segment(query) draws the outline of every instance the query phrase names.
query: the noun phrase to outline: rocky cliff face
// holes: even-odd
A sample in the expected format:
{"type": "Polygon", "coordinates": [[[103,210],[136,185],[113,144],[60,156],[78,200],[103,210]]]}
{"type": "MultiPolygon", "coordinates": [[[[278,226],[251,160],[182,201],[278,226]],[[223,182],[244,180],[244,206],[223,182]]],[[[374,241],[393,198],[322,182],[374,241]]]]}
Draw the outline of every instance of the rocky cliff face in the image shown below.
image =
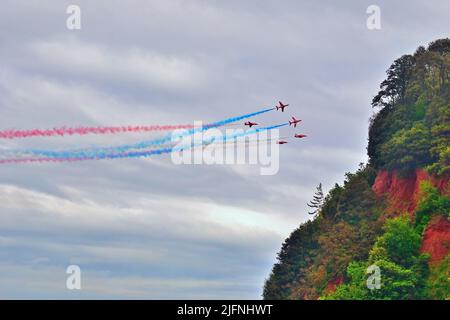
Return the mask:
{"type": "Polygon", "coordinates": [[[406,212],[413,214],[416,208],[419,197],[420,186],[422,182],[429,181],[443,194],[449,195],[448,184],[450,179],[449,175],[438,177],[432,176],[422,169],[418,167],[413,173],[406,177],[402,177],[397,171],[380,170],[377,175],[374,183],[372,189],[379,198],[385,197],[387,201],[387,207],[385,211],[388,216],[394,216],[406,212]]]}
{"type": "MultiPolygon", "coordinates": [[[[450,176],[446,175],[440,177],[436,177],[431,175],[419,167],[413,174],[407,177],[401,177],[398,172],[393,171],[381,170],[378,173],[372,188],[377,197],[381,198],[385,198],[387,205],[385,212],[387,216],[396,216],[406,212],[413,217],[420,197],[420,184],[428,180],[442,195],[450,196],[450,190],[449,186],[450,176]]],[[[439,264],[450,252],[450,221],[446,218],[442,216],[435,216],[428,224],[424,232],[422,243],[420,251],[423,253],[428,253],[430,256],[429,264],[434,265],[439,264]]]]}
{"type": "Polygon", "coordinates": [[[449,254],[450,250],[450,222],[446,217],[436,216],[431,220],[426,229],[424,233],[422,245],[420,249],[422,253],[427,253],[431,256],[429,261],[430,265],[435,265],[441,263],[445,257],[449,254]]]}

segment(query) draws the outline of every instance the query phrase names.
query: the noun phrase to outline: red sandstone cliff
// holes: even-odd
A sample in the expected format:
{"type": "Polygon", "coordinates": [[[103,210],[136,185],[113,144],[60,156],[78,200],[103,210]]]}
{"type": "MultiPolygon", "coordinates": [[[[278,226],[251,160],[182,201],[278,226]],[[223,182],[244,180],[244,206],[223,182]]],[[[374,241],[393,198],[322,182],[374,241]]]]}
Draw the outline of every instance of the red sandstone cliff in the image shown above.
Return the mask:
{"type": "MultiPolygon", "coordinates": [[[[372,188],[376,195],[380,197],[386,197],[388,204],[385,212],[389,215],[395,215],[407,212],[412,215],[416,209],[419,193],[419,189],[421,181],[429,180],[443,194],[449,195],[448,185],[450,176],[441,178],[431,177],[428,173],[421,169],[417,169],[412,176],[405,178],[399,177],[396,172],[380,171],[377,176],[374,184],[372,188]]],[[[430,264],[436,263],[442,260],[450,251],[450,222],[446,217],[438,216],[432,219],[425,230],[424,235],[421,252],[426,252],[430,254],[430,264]]]]}
{"type": "Polygon", "coordinates": [[[435,216],[430,222],[424,234],[423,239],[421,250],[422,254],[425,252],[430,254],[430,264],[434,264],[439,262],[446,257],[450,250],[450,221],[446,217],[440,216],[435,216]]]}
{"type": "Polygon", "coordinates": [[[449,190],[447,188],[450,178],[449,176],[441,178],[436,178],[431,176],[422,169],[417,169],[412,176],[404,178],[399,176],[396,171],[380,171],[377,176],[374,184],[372,188],[376,195],[380,197],[387,196],[388,205],[386,212],[388,215],[399,214],[407,212],[411,214],[414,212],[417,205],[420,183],[423,181],[427,180],[431,181],[434,186],[438,188],[441,193],[448,194],[449,190]]]}

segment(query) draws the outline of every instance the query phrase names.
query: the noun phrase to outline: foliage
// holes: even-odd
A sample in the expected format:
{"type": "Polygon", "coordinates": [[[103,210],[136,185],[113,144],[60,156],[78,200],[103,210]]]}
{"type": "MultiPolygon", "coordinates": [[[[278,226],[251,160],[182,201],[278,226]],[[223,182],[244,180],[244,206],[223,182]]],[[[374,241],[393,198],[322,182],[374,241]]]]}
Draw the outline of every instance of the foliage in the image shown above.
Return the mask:
{"type": "Polygon", "coordinates": [[[450,110],[449,106],[450,96],[449,82],[450,66],[450,39],[440,39],[430,44],[427,49],[420,47],[414,55],[405,55],[394,61],[387,72],[387,79],[381,83],[379,93],[373,98],[372,107],[382,108],[372,118],[370,123],[368,152],[371,164],[377,169],[399,170],[403,172],[408,172],[417,167],[425,167],[434,174],[442,175],[450,172],[450,149],[449,145],[450,131],[450,110]]]}
{"type": "MultiPolygon", "coordinates": [[[[385,250],[386,256],[380,258],[390,257],[388,259],[399,265],[406,267],[410,267],[414,262],[419,250],[421,243],[421,237],[411,225],[407,216],[405,216],[387,220],[384,226],[385,233],[379,238],[375,244],[374,249],[375,251],[379,247],[385,250]]],[[[370,255],[374,258],[373,254],[370,255]]]]}
{"type": "Polygon", "coordinates": [[[264,287],[263,295],[265,299],[317,299],[330,280],[344,275],[349,262],[356,259],[365,259],[379,232],[382,223],[378,220],[381,210],[368,182],[371,178],[370,168],[363,166],[354,174],[348,174],[343,187],[336,185],[326,196],[322,207],[315,219],[302,225],[290,235],[283,245],[278,257],[278,261],[274,266],[271,274],[264,287]]]}
{"type": "Polygon", "coordinates": [[[426,284],[427,295],[432,299],[445,299],[450,300],[450,253],[441,263],[431,269],[430,276],[426,284]]]}
{"type": "Polygon", "coordinates": [[[386,163],[385,168],[389,170],[396,169],[399,165],[405,171],[410,171],[415,168],[428,164],[428,154],[430,147],[430,133],[422,122],[416,122],[411,128],[398,130],[391,138],[389,141],[381,145],[380,151],[383,155],[383,161],[386,163]]]}
{"type": "Polygon", "coordinates": [[[387,71],[388,78],[382,82],[380,86],[380,90],[378,94],[373,98],[372,103],[373,106],[391,106],[395,104],[400,99],[404,98],[404,94],[406,90],[411,77],[410,76],[411,70],[414,63],[414,57],[410,55],[405,55],[394,61],[387,71]]]}
{"type": "Polygon", "coordinates": [[[423,181],[420,186],[419,200],[416,211],[416,223],[418,232],[423,232],[423,231],[433,215],[442,215],[446,216],[450,214],[450,201],[449,197],[440,194],[438,190],[428,181],[423,181]]]}
{"type": "Polygon", "coordinates": [[[426,298],[425,287],[425,283],[428,272],[427,262],[428,258],[426,255],[420,255],[419,250],[421,239],[420,235],[416,232],[408,217],[398,217],[387,221],[384,228],[384,234],[378,238],[366,262],[354,262],[350,263],[347,269],[347,275],[350,280],[349,283],[338,286],[335,292],[331,294],[323,296],[322,299],[352,299],[356,300],[361,299],[421,299],[426,298]],[[368,276],[366,272],[369,265],[374,265],[380,268],[381,286],[379,289],[368,289],[367,284],[368,276]]]}
{"type": "Polygon", "coordinates": [[[318,225],[318,220],[307,222],[291,233],[291,234],[285,241],[277,257],[278,261],[274,266],[271,274],[265,284],[263,294],[264,298],[269,300],[280,299],[288,299],[290,292],[292,283],[306,276],[305,270],[317,253],[314,252],[318,249],[317,235],[318,225]]]}

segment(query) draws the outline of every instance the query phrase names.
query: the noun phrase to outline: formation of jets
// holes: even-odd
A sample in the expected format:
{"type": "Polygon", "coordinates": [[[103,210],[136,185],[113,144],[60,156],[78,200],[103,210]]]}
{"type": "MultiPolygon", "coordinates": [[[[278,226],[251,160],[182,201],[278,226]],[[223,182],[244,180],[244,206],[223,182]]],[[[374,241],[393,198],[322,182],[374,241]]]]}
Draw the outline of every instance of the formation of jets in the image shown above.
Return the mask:
{"type": "MultiPolygon", "coordinates": [[[[275,106],[277,110],[281,110],[281,112],[284,112],[284,109],[289,106],[289,104],[285,104],[281,101],[278,101],[278,105],[275,106]]],[[[302,121],[301,119],[297,119],[293,116],[292,115],[292,120],[289,121],[289,125],[294,127],[294,128],[302,121]]],[[[256,123],[248,121],[244,123],[245,126],[249,126],[250,128],[259,124],[257,123],[256,123]]],[[[307,135],[303,134],[294,134],[294,138],[302,139],[307,137],[307,135]]],[[[284,140],[280,140],[275,143],[282,145],[282,144],[286,144],[289,142],[284,140]]]]}

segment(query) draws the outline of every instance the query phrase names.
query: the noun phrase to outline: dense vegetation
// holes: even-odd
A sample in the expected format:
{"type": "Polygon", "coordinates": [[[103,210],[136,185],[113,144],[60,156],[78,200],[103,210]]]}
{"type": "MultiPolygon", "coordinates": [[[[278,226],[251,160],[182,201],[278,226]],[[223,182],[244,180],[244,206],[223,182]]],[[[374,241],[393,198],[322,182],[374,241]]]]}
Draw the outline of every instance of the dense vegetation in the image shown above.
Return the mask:
{"type": "Polygon", "coordinates": [[[427,262],[428,256],[419,254],[419,250],[421,242],[421,235],[414,229],[409,220],[409,216],[387,219],[383,235],[379,237],[370,252],[368,260],[361,262],[351,262],[347,269],[348,283],[338,286],[335,292],[322,298],[325,299],[415,299],[427,297],[424,291],[428,272],[427,262]],[[379,290],[373,290],[369,289],[366,282],[368,278],[366,270],[371,265],[375,265],[379,267],[382,275],[382,285],[379,290]]]}
{"type": "Polygon", "coordinates": [[[450,112],[449,104],[450,100],[450,39],[442,39],[431,43],[427,49],[419,47],[414,55],[405,55],[395,61],[387,71],[388,78],[381,84],[379,93],[375,96],[372,103],[373,107],[382,109],[371,119],[368,152],[371,163],[376,169],[397,169],[406,173],[412,169],[419,167],[426,167],[432,172],[441,175],[450,172],[450,148],[449,144],[450,130],[449,122],[450,112]]]}
{"type": "Polygon", "coordinates": [[[395,61],[387,71],[387,79],[381,83],[380,90],[371,103],[376,111],[370,122],[368,152],[370,161],[367,165],[362,164],[355,174],[347,173],[343,187],[336,184],[325,198],[314,218],[300,226],[285,240],[271,274],[264,287],[263,298],[269,299],[450,299],[449,279],[450,275],[449,255],[437,264],[430,266],[428,254],[420,254],[420,250],[426,228],[434,216],[444,216],[450,220],[450,199],[426,180],[420,186],[420,197],[413,215],[405,213],[394,217],[386,214],[387,200],[376,197],[372,189],[378,170],[393,170],[406,177],[420,167],[436,177],[450,174],[450,85],[450,39],[441,39],[430,44],[427,48],[419,47],[413,55],[405,55],[395,61]],[[381,287],[375,290],[367,288],[368,266],[377,266],[382,276],[381,287]]]}

